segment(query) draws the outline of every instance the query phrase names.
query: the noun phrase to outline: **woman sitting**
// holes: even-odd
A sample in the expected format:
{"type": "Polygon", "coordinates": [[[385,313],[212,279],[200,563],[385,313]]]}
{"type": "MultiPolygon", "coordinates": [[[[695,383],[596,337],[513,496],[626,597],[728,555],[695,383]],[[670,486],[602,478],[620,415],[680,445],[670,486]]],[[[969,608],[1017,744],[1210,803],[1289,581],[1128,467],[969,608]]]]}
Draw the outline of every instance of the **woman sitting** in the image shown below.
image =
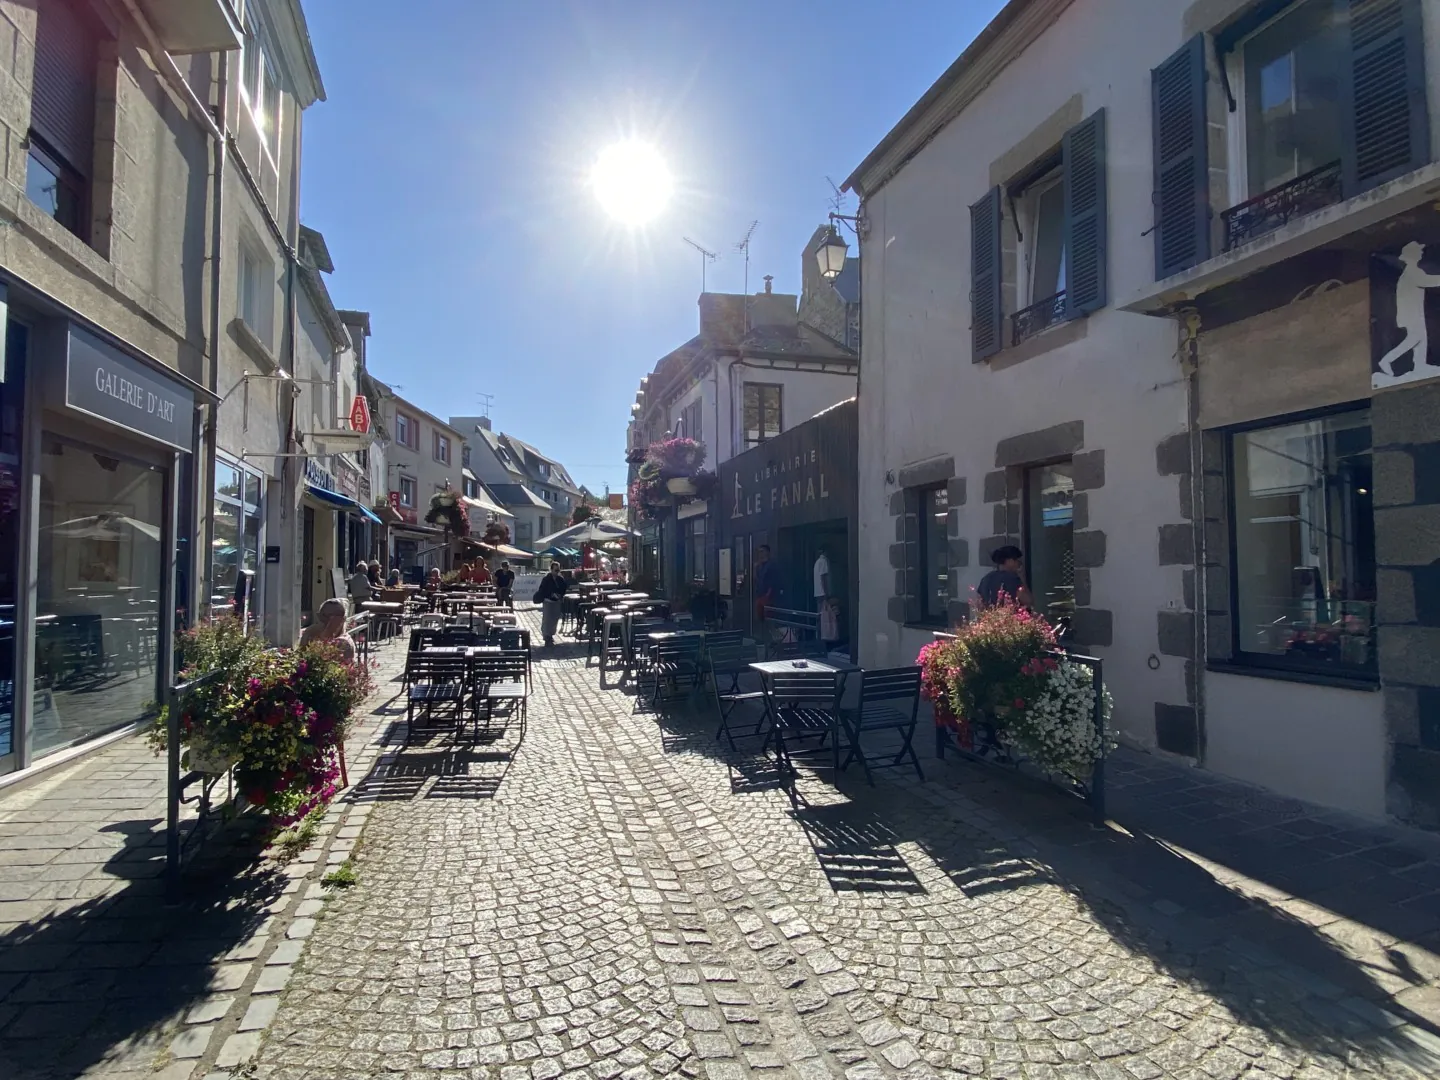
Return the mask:
{"type": "Polygon", "coordinates": [[[347,608],[344,601],[331,598],[322,603],[311,625],[303,631],[300,641],[301,647],[314,643],[323,643],[336,647],[346,663],[353,663],[356,656],[355,643],[345,631],[347,608]]]}

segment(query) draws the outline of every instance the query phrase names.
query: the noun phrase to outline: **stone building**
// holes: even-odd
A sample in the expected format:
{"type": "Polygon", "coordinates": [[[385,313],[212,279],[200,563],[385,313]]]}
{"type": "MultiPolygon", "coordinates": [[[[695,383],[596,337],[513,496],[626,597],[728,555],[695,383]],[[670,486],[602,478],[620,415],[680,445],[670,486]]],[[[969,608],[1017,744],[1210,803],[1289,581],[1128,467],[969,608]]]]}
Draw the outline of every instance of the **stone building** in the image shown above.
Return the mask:
{"type": "Polygon", "coordinates": [[[1435,313],[1421,298],[1440,270],[1435,221],[1440,12],[1419,0],[1366,0],[1338,7],[1327,0],[1121,0],[1104,5],[1012,0],[846,182],[861,196],[866,310],[860,414],[861,564],[889,562],[891,573],[861,579],[860,660],[867,665],[910,661],[932,631],[962,617],[992,547],[1018,542],[1038,605],[1070,626],[1069,643],[1103,657],[1122,739],[1296,796],[1369,815],[1436,825],[1440,639],[1430,594],[1440,535],[1425,470],[1440,431],[1435,385],[1440,351],[1405,346],[1435,313]]]}

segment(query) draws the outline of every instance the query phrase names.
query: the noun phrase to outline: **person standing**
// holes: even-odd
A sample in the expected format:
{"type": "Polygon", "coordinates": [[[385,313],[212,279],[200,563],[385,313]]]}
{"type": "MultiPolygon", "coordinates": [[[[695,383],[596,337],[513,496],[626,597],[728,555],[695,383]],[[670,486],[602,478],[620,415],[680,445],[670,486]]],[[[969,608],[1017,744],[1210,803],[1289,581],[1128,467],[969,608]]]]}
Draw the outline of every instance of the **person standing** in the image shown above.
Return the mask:
{"type": "Polygon", "coordinates": [[[354,611],[358,611],[361,604],[372,598],[372,587],[367,564],[362,561],[357,563],[347,585],[347,591],[354,611]]]}
{"type": "Polygon", "coordinates": [[[976,591],[977,595],[971,601],[971,608],[977,612],[1003,604],[1015,605],[1029,609],[1032,605],[1031,594],[1021,575],[1024,560],[1021,549],[1013,545],[1005,545],[994,550],[990,555],[995,568],[983,577],[976,591]]]}
{"type": "Polygon", "coordinates": [[[559,623],[562,611],[562,599],[567,589],[567,583],[560,573],[560,563],[551,562],[549,572],[542,580],[534,597],[542,606],[542,636],[545,647],[553,647],[555,633],[559,623]]]}
{"type": "Polygon", "coordinates": [[[818,619],[819,638],[827,643],[839,640],[837,603],[834,596],[830,564],[826,550],[823,546],[818,549],[817,556],[813,566],[813,592],[818,619]]]}
{"type": "Polygon", "coordinates": [[[498,602],[513,609],[513,589],[515,574],[507,560],[504,560],[494,575],[498,602]]]}
{"type": "Polygon", "coordinates": [[[762,544],[756,550],[756,561],[753,580],[755,612],[757,624],[763,624],[766,618],[765,611],[767,607],[778,605],[781,593],[778,567],[771,557],[770,546],[762,544]]]}

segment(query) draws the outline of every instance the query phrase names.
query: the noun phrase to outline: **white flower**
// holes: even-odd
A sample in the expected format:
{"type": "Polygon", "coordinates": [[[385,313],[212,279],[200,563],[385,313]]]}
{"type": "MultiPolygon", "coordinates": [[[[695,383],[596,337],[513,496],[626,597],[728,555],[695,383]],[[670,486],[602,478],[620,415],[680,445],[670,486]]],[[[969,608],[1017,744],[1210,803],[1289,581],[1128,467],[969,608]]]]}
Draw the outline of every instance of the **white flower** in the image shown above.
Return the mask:
{"type": "MultiPolygon", "coordinates": [[[[1090,668],[1063,659],[1049,675],[1044,691],[1011,717],[999,734],[1005,744],[1047,772],[1067,774],[1078,779],[1088,777],[1095,761],[1104,756],[1110,747],[1095,726],[1095,693],[1090,668]]],[[[1107,728],[1112,705],[1108,691],[1102,691],[1101,711],[1107,728]]]]}

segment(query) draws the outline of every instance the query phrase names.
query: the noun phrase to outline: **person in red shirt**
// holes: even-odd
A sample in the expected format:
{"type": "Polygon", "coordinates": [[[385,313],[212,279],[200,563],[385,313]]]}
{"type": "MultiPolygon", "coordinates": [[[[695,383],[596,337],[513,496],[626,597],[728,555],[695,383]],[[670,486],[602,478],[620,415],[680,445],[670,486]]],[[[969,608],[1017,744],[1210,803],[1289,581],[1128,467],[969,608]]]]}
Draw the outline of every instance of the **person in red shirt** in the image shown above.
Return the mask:
{"type": "Polygon", "coordinates": [[[487,565],[484,560],[477,560],[474,564],[471,579],[474,583],[482,585],[487,585],[491,583],[491,574],[487,565]]]}

